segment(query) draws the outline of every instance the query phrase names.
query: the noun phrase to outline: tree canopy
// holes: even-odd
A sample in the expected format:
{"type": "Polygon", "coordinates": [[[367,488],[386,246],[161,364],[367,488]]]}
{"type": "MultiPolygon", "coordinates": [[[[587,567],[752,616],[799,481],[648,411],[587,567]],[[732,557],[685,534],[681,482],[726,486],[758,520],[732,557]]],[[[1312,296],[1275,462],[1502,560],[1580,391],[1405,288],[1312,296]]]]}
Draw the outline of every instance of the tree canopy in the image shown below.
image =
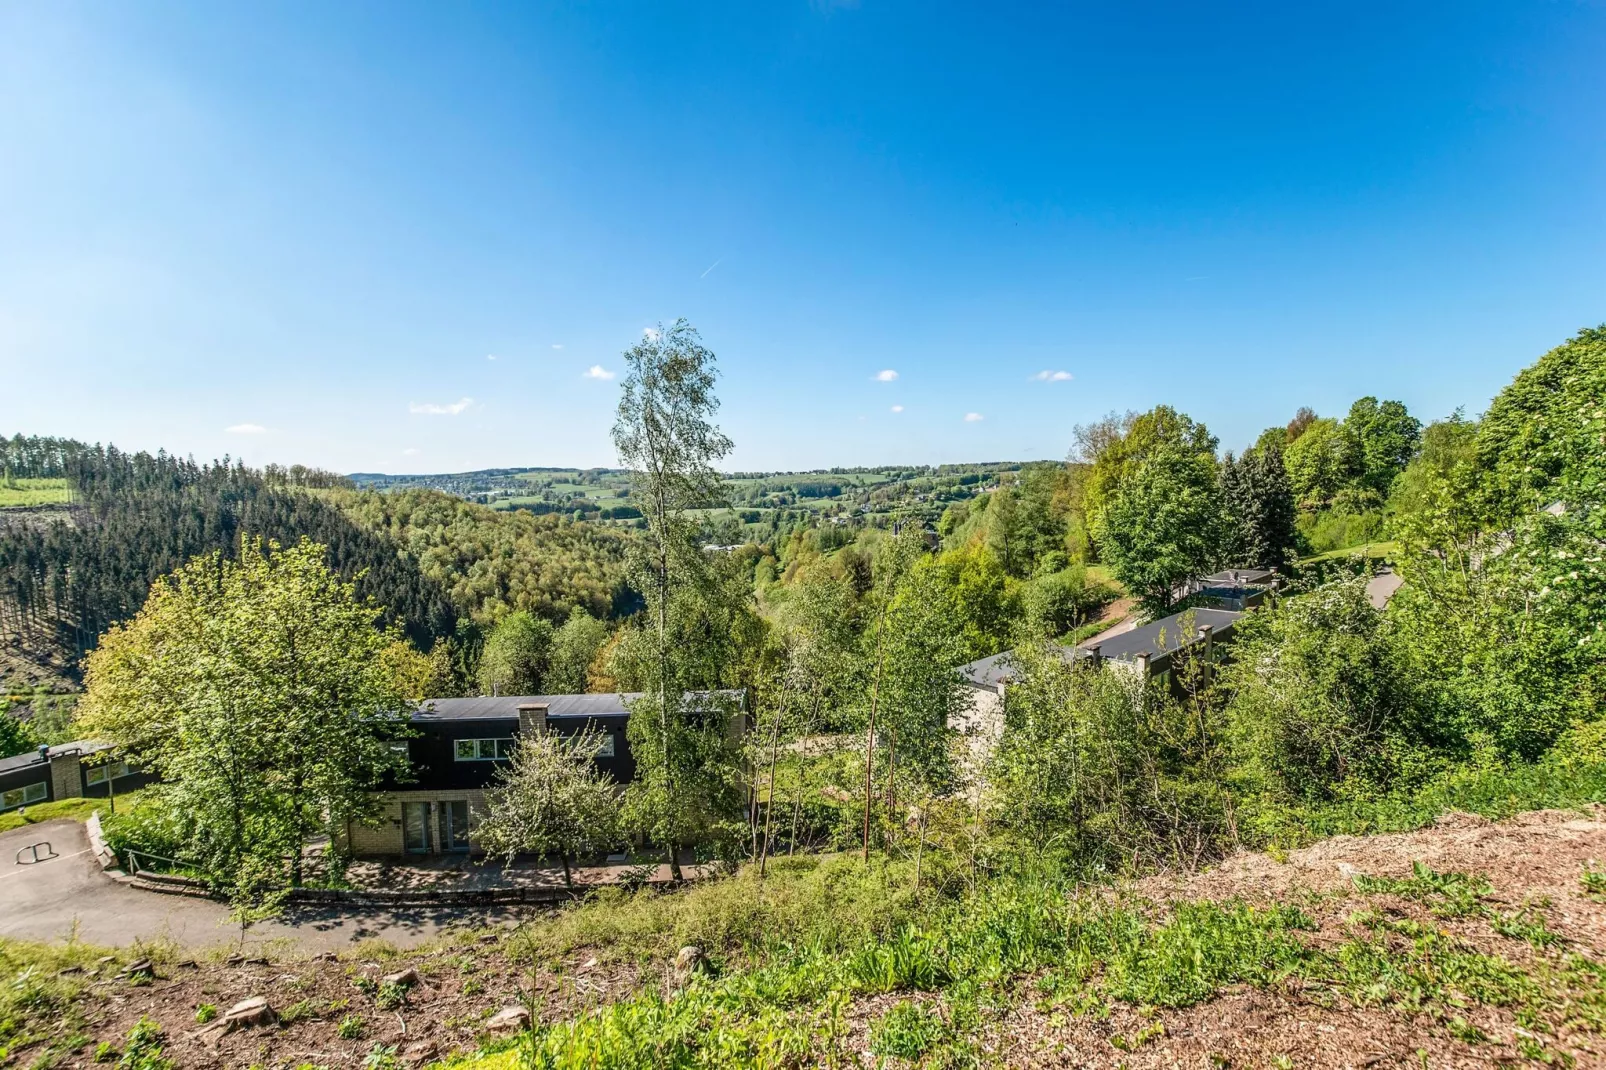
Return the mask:
{"type": "Polygon", "coordinates": [[[386,777],[407,772],[406,755],[392,744],[405,738],[410,704],[384,653],[397,634],[382,627],[382,612],[325,565],[326,548],[305,540],[288,548],[257,538],[245,538],[237,555],[205,554],[153,585],[150,597],[132,621],[111,628],[88,660],[80,726],[84,734],[111,742],[135,763],[160,775],[171,812],[182,818],[186,853],[223,887],[269,870],[294,883],[302,876],[302,846],[313,833],[327,833],[338,851],[350,823],[371,818],[375,801],[371,793],[386,777]]]}

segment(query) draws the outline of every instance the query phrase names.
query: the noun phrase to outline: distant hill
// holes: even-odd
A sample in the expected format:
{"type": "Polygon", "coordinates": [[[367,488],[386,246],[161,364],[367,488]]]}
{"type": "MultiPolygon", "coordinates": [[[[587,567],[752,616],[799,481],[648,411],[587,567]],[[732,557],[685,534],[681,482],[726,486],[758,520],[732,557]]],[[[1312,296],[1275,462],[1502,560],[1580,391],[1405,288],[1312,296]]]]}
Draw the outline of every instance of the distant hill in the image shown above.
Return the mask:
{"type": "MultiPolygon", "coordinates": [[[[907,517],[934,521],[948,502],[969,498],[995,483],[1000,473],[1014,472],[1029,464],[1060,462],[1005,461],[927,466],[835,467],[801,471],[740,471],[725,474],[726,502],[705,511],[713,518],[732,519],[749,526],[816,517],[863,518],[877,515],[907,517]]],[[[459,473],[404,475],[353,473],[348,477],[358,488],[389,492],[425,489],[441,491],[480,504],[541,514],[573,515],[576,519],[631,523],[640,515],[631,502],[628,471],[612,468],[509,467],[459,473]]]]}

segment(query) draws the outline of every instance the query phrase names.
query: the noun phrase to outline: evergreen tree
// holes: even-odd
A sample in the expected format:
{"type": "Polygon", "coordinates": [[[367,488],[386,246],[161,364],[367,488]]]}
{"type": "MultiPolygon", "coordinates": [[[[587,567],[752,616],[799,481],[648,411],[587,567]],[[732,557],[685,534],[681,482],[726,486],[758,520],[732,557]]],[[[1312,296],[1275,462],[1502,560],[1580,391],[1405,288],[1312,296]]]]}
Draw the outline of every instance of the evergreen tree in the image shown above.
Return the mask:
{"type": "Polygon", "coordinates": [[[1280,451],[1257,448],[1247,450],[1241,460],[1235,460],[1229,452],[1220,466],[1221,495],[1226,515],[1226,525],[1221,564],[1230,568],[1282,567],[1296,541],[1295,505],[1280,451]]]}

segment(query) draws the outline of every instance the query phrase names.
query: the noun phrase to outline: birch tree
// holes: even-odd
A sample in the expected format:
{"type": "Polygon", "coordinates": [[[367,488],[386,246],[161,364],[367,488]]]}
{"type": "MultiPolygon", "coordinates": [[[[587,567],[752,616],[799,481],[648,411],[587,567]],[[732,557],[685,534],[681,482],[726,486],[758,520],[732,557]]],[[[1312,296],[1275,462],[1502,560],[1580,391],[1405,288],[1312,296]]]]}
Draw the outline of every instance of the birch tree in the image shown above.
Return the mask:
{"type": "Polygon", "coordinates": [[[632,474],[632,498],[648,523],[631,565],[636,585],[645,600],[651,640],[647,695],[632,708],[629,734],[639,773],[629,790],[629,809],[634,825],[666,848],[674,877],[680,878],[678,851],[684,836],[716,816],[722,800],[709,797],[730,779],[718,766],[729,758],[721,712],[687,708],[686,691],[708,684],[690,671],[699,663],[697,643],[712,633],[694,630],[677,643],[676,624],[696,615],[695,603],[719,585],[696,539],[697,527],[687,511],[721,504],[723,486],[715,464],[730,452],[733,443],[712,422],[717,409],[715,357],[689,323],[682,319],[650,331],[623,356],[628,370],[612,433],[620,461],[632,474]]]}

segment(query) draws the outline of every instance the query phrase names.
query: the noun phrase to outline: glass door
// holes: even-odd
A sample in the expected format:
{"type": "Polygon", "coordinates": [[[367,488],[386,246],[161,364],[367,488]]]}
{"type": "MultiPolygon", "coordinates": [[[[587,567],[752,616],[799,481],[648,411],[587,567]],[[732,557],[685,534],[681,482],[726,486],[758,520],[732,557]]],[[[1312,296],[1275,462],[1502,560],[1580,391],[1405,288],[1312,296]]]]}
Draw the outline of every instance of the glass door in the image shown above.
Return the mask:
{"type": "Polygon", "coordinates": [[[422,802],[404,802],[402,806],[402,825],[405,852],[419,854],[428,853],[430,849],[430,840],[428,824],[429,804],[422,802]]]}
{"type": "Polygon", "coordinates": [[[445,825],[445,841],[446,849],[452,851],[469,851],[469,807],[467,801],[449,801],[442,803],[445,825]]]}

